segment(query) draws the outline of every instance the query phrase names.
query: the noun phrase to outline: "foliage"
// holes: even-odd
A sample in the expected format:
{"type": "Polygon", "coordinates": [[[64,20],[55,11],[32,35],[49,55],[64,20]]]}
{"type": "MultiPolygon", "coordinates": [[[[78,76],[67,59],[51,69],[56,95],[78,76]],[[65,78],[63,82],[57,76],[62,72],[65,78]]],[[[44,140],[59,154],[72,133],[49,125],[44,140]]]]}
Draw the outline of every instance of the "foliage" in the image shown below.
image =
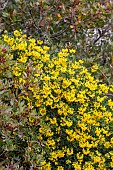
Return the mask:
{"type": "Polygon", "coordinates": [[[88,67],[90,67],[95,63],[99,63],[100,67],[101,73],[99,73],[99,79],[103,82],[110,84],[113,80],[113,58],[112,54],[113,46],[112,39],[113,41],[113,24],[112,20],[113,12],[113,5],[112,1],[108,0],[50,0],[44,1],[46,0],[15,0],[9,1],[5,0],[1,0],[1,32],[6,29],[8,32],[12,32],[17,29],[17,30],[22,29],[27,35],[31,35],[37,39],[42,39],[47,44],[52,45],[52,49],[53,53],[58,52],[62,48],[66,47],[76,48],[77,52],[76,57],[84,60],[88,67]]]}
{"type": "Polygon", "coordinates": [[[0,79],[0,86],[1,92],[0,92],[1,122],[1,138],[3,158],[7,158],[4,166],[13,169],[20,168],[27,169],[54,170],[61,170],[65,169],[72,170],[77,169],[90,170],[97,169],[95,170],[112,169],[113,167],[113,89],[113,85],[108,86],[95,79],[96,73],[98,70],[98,66],[94,65],[88,70],[84,65],[83,60],[77,59],[76,56],[76,50],[72,49],[64,48],[56,54],[51,54],[51,48],[42,43],[44,42],[31,37],[28,37],[20,31],[15,30],[13,38],[6,32],[3,36],[3,42],[1,46],[0,79]]]}

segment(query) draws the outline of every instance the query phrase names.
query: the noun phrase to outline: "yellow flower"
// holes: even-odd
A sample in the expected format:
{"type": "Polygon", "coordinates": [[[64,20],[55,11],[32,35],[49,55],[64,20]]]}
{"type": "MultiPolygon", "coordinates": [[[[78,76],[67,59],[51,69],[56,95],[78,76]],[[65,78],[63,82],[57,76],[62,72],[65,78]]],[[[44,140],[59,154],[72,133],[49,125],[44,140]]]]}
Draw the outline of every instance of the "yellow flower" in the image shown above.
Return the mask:
{"type": "Polygon", "coordinates": [[[68,51],[67,47],[66,49],[62,49],[63,54],[64,53],[67,53],[68,51]]]}
{"type": "Polygon", "coordinates": [[[113,102],[110,98],[108,101],[108,104],[112,110],[113,107],[113,102]]]}
{"type": "Polygon", "coordinates": [[[100,91],[101,89],[103,93],[104,92],[106,95],[108,92],[109,87],[108,87],[104,84],[99,84],[100,91]]]}
{"type": "Polygon", "coordinates": [[[111,163],[110,161],[110,167],[113,168],[113,159],[111,163]]]}
{"type": "Polygon", "coordinates": [[[43,41],[41,40],[37,40],[37,44],[42,45],[43,43],[43,41]]]}
{"type": "Polygon", "coordinates": [[[60,166],[59,167],[58,165],[57,170],[64,170],[64,167],[60,166]]]}
{"type": "Polygon", "coordinates": [[[26,81],[22,78],[20,76],[19,81],[19,83],[25,84],[26,81]]]}
{"type": "Polygon", "coordinates": [[[20,56],[22,57],[17,60],[22,63],[26,63],[27,61],[27,57],[23,56],[20,56]]]}
{"type": "Polygon", "coordinates": [[[51,48],[47,46],[43,46],[43,49],[47,51],[51,48]]]}
{"type": "Polygon", "coordinates": [[[75,53],[77,51],[74,49],[70,49],[69,52],[71,53],[75,53]]]}
{"type": "Polygon", "coordinates": [[[113,136],[110,141],[113,146],[113,136]]]}
{"type": "Polygon", "coordinates": [[[42,161],[41,164],[42,166],[46,164],[46,161],[42,161]]]}
{"type": "Polygon", "coordinates": [[[66,133],[69,135],[71,135],[73,132],[73,130],[66,129],[66,133]]]}
{"type": "Polygon", "coordinates": [[[72,164],[75,170],[81,170],[82,169],[81,166],[81,164],[80,166],[78,162],[75,162],[72,164]]]}
{"type": "Polygon", "coordinates": [[[110,92],[113,92],[113,85],[110,85],[110,89],[109,87],[110,92]]]}
{"type": "Polygon", "coordinates": [[[17,76],[17,77],[21,75],[21,72],[19,71],[21,71],[19,67],[15,64],[12,68],[13,70],[13,75],[17,76]]]}
{"type": "Polygon", "coordinates": [[[67,126],[70,127],[73,125],[73,122],[68,120],[66,121],[65,121],[67,126]]]}
{"type": "Polygon", "coordinates": [[[104,145],[106,148],[110,148],[111,146],[110,142],[105,142],[104,145]]]}
{"type": "Polygon", "coordinates": [[[50,160],[57,160],[57,156],[56,152],[51,152],[50,155],[51,155],[50,160]]]}
{"type": "Polygon", "coordinates": [[[65,89],[69,86],[71,85],[71,81],[69,80],[64,79],[62,83],[62,87],[65,89]]]}
{"type": "Polygon", "coordinates": [[[29,122],[32,123],[34,122],[34,119],[30,118],[29,117],[29,122]]]}
{"type": "Polygon", "coordinates": [[[98,65],[96,64],[92,66],[91,71],[92,72],[96,72],[98,69],[98,65]]]}
{"type": "Polygon", "coordinates": [[[51,170],[51,165],[49,161],[48,163],[45,164],[47,165],[44,165],[45,170],[51,170]]]}
{"type": "Polygon", "coordinates": [[[46,131],[46,136],[49,137],[53,136],[54,134],[54,133],[50,131],[52,130],[47,130],[49,131],[46,131]]]}
{"type": "Polygon", "coordinates": [[[22,32],[17,30],[14,31],[14,36],[19,37],[17,36],[21,36],[22,32]]]}
{"type": "Polygon", "coordinates": [[[84,155],[79,152],[78,154],[77,152],[77,159],[79,160],[83,159],[83,157],[84,155]]]}
{"type": "Polygon", "coordinates": [[[73,148],[69,149],[71,148],[67,148],[67,155],[69,156],[73,154],[73,148]]]}
{"type": "Polygon", "coordinates": [[[7,42],[10,46],[13,46],[14,42],[14,38],[9,38],[8,37],[7,42]]]}
{"type": "Polygon", "coordinates": [[[88,148],[85,150],[83,147],[83,154],[88,155],[90,152],[88,148]]]}
{"type": "Polygon", "coordinates": [[[50,123],[52,124],[56,124],[57,126],[57,119],[55,117],[52,119],[50,119],[50,123]]]}
{"type": "Polygon", "coordinates": [[[53,102],[53,100],[49,98],[46,100],[46,106],[52,106],[53,102]]]}
{"type": "Polygon", "coordinates": [[[39,112],[42,116],[46,115],[46,108],[41,108],[40,107],[39,112]]]}
{"type": "Polygon", "coordinates": [[[57,150],[57,157],[60,158],[64,157],[65,154],[64,153],[62,150],[57,150]]]}
{"type": "Polygon", "coordinates": [[[66,164],[70,164],[72,162],[69,160],[70,159],[66,160],[66,164]]]}
{"type": "Polygon", "coordinates": [[[54,139],[48,139],[46,143],[46,144],[48,147],[51,146],[55,146],[55,142],[54,139]]]}
{"type": "Polygon", "coordinates": [[[15,70],[15,72],[13,69],[13,75],[17,76],[17,77],[21,75],[21,73],[15,70]]]}

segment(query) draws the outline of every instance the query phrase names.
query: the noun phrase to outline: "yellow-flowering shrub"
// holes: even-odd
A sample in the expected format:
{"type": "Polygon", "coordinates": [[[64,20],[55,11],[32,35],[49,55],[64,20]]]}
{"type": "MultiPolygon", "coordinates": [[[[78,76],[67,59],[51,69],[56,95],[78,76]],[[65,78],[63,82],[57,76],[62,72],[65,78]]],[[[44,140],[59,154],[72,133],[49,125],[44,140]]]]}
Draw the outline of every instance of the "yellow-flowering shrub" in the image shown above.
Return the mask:
{"type": "MultiPolygon", "coordinates": [[[[13,37],[11,37],[6,34],[3,35],[4,42],[9,45],[10,52],[6,56],[6,60],[10,60],[10,67],[11,81],[13,81],[13,86],[10,90],[10,93],[16,96],[17,108],[15,108],[10,104],[12,108],[10,112],[10,121],[16,121],[17,124],[13,127],[13,134],[10,133],[6,134],[4,141],[7,145],[6,137],[11,138],[13,147],[19,150],[18,144],[14,142],[18,135],[17,133],[21,124],[23,132],[20,134],[20,141],[26,142],[24,154],[21,156],[33,166],[41,170],[95,170],[107,170],[113,168],[113,99],[107,97],[108,93],[113,93],[113,85],[107,86],[101,83],[93,77],[91,73],[83,65],[83,61],[81,60],[76,61],[76,50],[72,49],[63,49],[54,56],[49,54],[50,48],[44,45],[42,41],[29,37],[28,38],[20,32],[16,30],[13,37]],[[19,109],[20,104],[22,107],[19,109]],[[27,127],[30,130],[26,130],[27,127]]],[[[96,65],[96,68],[92,68],[93,72],[98,69],[96,65]]],[[[4,73],[0,72],[2,76],[4,73]]]]}

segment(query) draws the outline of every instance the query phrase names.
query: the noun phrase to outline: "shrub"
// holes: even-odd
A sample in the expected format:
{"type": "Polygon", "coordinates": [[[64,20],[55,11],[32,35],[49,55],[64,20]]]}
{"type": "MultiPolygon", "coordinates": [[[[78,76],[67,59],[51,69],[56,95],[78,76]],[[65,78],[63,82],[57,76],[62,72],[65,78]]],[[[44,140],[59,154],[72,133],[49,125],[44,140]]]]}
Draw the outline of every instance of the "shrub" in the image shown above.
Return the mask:
{"type": "Polygon", "coordinates": [[[2,148],[7,157],[9,155],[9,161],[13,160],[14,163],[19,161],[19,166],[28,166],[31,168],[37,168],[43,170],[62,170],[66,169],[71,170],[76,169],[91,170],[95,169],[100,170],[113,168],[113,99],[107,96],[113,94],[113,85],[107,86],[94,78],[94,76],[98,68],[97,64],[91,68],[91,74],[83,64],[83,60],[76,60],[76,49],[63,49],[55,55],[51,55],[49,47],[43,44],[43,41],[28,37],[20,31],[15,30],[13,37],[7,35],[7,33],[3,35],[4,43],[8,45],[8,52],[4,55],[5,59],[2,67],[7,64],[7,68],[1,70],[1,83],[2,81],[1,90],[1,104],[2,110],[1,114],[2,118],[2,131],[1,133],[3,142],[3,146],[2,148]]]}

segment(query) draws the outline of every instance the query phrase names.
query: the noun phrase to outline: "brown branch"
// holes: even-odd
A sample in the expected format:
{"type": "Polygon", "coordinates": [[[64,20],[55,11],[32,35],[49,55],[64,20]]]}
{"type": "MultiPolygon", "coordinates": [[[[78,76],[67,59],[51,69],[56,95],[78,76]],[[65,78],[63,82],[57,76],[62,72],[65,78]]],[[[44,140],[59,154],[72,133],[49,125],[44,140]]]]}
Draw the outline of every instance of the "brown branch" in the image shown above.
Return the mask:
{"type": "Polygon", "coordinates": [[[104,36],[106,32],[108,32],[111,28],[109,27],[113,25],[113,22],[111,22],[109,26],[106,26],[101,32],[98,28],[99,36],[98,38],[94,40],[94,44],[96,44],[97,41],[104,36]]]}
{"type": "Polygon", "coordinates": [[[69,27],[68,25],[65,29],[58,32],[54,34],[53,34],[50,36],[51,38],[55,36],[59,36],[65,32],[69,27]]]}
{"type": "Polygon", "coordinates": [[[113,94],[109,93],[105,95],[109,96],[113,96],[113,94]]]}

